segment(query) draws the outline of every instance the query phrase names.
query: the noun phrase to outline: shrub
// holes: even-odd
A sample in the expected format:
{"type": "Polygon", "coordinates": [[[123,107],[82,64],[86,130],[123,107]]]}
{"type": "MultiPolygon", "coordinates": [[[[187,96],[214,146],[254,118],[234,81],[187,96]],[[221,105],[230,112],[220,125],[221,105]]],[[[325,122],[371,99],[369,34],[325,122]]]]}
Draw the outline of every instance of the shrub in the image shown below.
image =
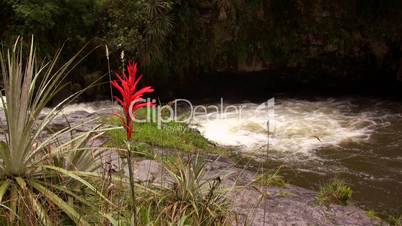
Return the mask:
{"type": "Polygon", "coordinates": [[[324,205],[333,204],[347,205],[347,201],[351,198],[352,194],[352,189],[343,180],[336,178],[330,181],[322,186],[321,187],[318,194],[317,199],[320,204],[326,204],[324,205]]]}

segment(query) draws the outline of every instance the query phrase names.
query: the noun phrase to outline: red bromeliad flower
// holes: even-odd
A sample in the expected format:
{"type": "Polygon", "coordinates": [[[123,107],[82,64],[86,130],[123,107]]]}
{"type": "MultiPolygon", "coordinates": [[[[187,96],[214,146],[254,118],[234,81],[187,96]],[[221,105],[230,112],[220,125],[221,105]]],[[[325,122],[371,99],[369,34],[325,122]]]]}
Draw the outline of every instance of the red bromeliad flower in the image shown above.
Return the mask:
{"type": "Polygon", "coordinates": [[[127,67],[128,77],[124,71],[121,76],[116,72],[115,73],[118,79],[113,81],[112,80],[112,85],[119,91],[122,96],[122,100],[114,95],[115,100],[123,107],[124,116],[117,114],[120,119],[122,126],[126,129],[127,135],[127,140],[131,140],[133,128],[133,119],[131,117],[138,109],[149,106],[153,106],[155,103],[147,102],[143,102],[146,101],[142,99],[143,95],[147,93],[151,93],[155,90],[151,86],[147,86],[137,91],[137,86],[142,77],[142,75],[137,78],[137,63],[129,62],[127,67]]]}

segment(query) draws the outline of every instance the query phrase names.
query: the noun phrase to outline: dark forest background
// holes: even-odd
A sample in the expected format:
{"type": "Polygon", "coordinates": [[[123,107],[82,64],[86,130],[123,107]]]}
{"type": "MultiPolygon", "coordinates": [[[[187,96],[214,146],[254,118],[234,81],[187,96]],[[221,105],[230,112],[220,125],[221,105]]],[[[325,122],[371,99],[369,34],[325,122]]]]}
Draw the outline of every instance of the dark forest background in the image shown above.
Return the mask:
{"type": "MultiPolygon", "coordinates": [[[[126,59],[134,59],[140,63],[146,82],[155,85],[159,96],[164,99],[187,95],[196,98],[226,95],[232,97],[262,97],[274,92],[310,92],[320,94],[336,93],[347,94],[389,94],[401,97],[402,63],[402,0],[187,0],[0,0],[0,38],[2,46],[9,46],[19,34],[29,41],[29,35],[34,34],[38,45],[38,54],[43,58],[51,57],[60,46],[65,44],[63,54],[66,59],[88,42],[90,49],[98,47],[72,74],[71,83],[64,92],[69,93],[86,86],[107,72],[107,64],[104,45],[108,45],[113,69],[121,67],[120,54],[124,49],[126,59]]],[[[83,98],[93,100],[107,97],[109,92],[106,84],[89,91],[83,98]]]]}

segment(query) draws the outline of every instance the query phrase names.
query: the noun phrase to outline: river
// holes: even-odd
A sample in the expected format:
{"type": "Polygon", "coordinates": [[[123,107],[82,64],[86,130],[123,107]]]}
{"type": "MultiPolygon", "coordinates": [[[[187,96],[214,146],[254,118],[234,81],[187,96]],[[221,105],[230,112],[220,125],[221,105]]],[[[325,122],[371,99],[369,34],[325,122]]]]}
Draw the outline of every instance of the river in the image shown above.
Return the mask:
{"type": "Polygon", "coordinates": [[[220,145],[235,147],[244,155],[260,161],[267,161],[273,166],[283,165],[282,172],[290,183],[317,190],[321,184],[333,177],[339,177],[345,179],[351,186],[353,190],[353,199],[361,208],[374,210],[384,216],[392,214],[398,215],[402,213],[402,103],[376,99],[356,98],[325,98],[311,99],[279,98],[275,99],[274,110],[270,113],[261,108],[261,103],[242,102],[226,103],[225,106],[231,105],[243,108],[241,113],[234,107],[226,112],[219,114],[212,112],[207,115],[196,116],[194,125],[208,139],[220,145]],[[269,134],[267,122],[269,120],[269,134]]]}

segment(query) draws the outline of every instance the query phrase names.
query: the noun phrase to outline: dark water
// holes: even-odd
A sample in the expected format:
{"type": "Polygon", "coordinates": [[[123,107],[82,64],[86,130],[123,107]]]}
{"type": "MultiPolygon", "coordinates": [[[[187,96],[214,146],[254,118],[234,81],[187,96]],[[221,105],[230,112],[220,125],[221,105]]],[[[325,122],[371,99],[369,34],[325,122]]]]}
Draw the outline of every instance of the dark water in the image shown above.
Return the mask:
{"type": "Polygon", "coordinates": [[[347,179],[354,191],[353,198],[362,208],[374,210],[384,216],[391,215],[398,215],[402,214],[402,118],[400,113],[402,113],[402,107],[400,103],[371,100],[356,100],[352,101],[354,105],[350,113],[353,114],[364,112],[372,115],[371,119],[375,125],[370,133],[368,139],[360,142],[346,141],[334,146],[330,146],[317,149],[315,152],[323,161],[323,165],[318,167],[324,174],[314,173],[315,167],[308,167],[312,172],[302,172],[293,174],[292,180],[301,185],[314,188],[317,184],[317,181],[324,181],[332,177],[336,176],[347,179]]]}

